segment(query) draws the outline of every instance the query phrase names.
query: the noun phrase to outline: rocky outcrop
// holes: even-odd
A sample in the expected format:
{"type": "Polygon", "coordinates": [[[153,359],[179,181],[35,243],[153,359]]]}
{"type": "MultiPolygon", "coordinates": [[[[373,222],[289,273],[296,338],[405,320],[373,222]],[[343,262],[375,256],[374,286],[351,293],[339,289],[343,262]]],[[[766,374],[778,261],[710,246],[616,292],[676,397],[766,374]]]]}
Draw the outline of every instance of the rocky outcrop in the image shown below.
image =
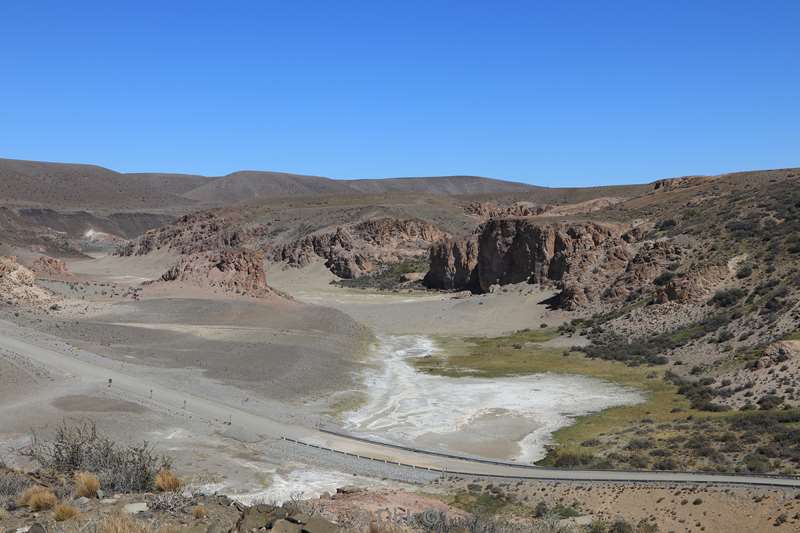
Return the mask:
{"type": "Polygon", "coordinates": [[[161,249],[171,250],[183,255],[222,249],[239,247],[244,243],[245,239],[251,236],[247,230],[241,227],[229,218],[219,216],[210,211],[182,216],[179,220],[172,224],[148,231],[136,239],[127,242],[118,247],[116,254],[123,256],[141,256],[161,249]]]}
{"type": "Polygon", "coordinates": [[[0,257],[0,294],[4,303],[15,305],[27,305],[46,304],[56,299],[50,292],[36,285],[34,272],[19,264],[15,257],[0,257]]]}
{"type": "Polygon", "coordinates": [[[474,290],[478,288],[477,280],[478,248],[477,239],[473,237],[468,239],[446,239],[436,243],[429,250],[429,270],[423,280],[423,284],[430,288],[445,290],[465,289],[474,290]]]}
{"type": "Polygon", "coordinates": [[[31,266],[31,269],[37,277],[43,278],[64,279],[71,276],[64,261],[46,256],[41,256],[35,260],[31,266]]]}
{"type": "Polygon", "coordinates": [[[286,263],[293,266],[304,266],[317,258],[322,258],[329,269],[338,276],[344,278],[356,278],[369,273],[382,264],[393,263],[424,256],[429,246],[436,241],[445,238],[447,234],[428,222],[412,219],[380,218],[338,227],[333,230],[317,232],[286,244],[274,247],[269,254],[270,260],[286,263]]]}
{"type": "Polygon", "coordinates": [[[543,213],[548,206],[542,206],[529,202],[518,202],[508,205],[499,205],[493,202],[472,202],[464,206],[464,210],[465,214],[475,216],[484,221],[495,218],[536,216],[543,213]]]}
{"type": "MultiPolygon", "coordinates": [[[[572,309],[598,301],[608,287],[613,287],[616,280],[635,256],[632,243],[637,238],[623,226],[590,222],[544,222],[529,218],[492,219],[483,225],[476,240],[443,241],[430,248],[430,270],[423,283],[430,288],[451,289],[467,289],[486,293],[492,286],[525,282],[550,285],[560,290],[555,303],[563,308],[572,309]]],[[[620,289],[617,294],[607,291],[605,297],[624,298],[628,292],[620,289]]]]}
{"type": "Polygon", "coordinates": [[[247,249],[223,250],[195,253],[183,257],[165,273],[161,276],[161,281],[166,282],[178,281],[219,288],[232,292],[250,296],[261,297],[269,294],[271,290],[266,282],[266,276],[264,268],[264,258],[262,253],[247,249]]]}
{"type": "Polygon", "coordinates": [[[621,236],[622,232],[620,227],[590,222],[574,223],[538,223],[529,219],[500,219],[490,221],[485,224],[478,240],[479,251],[478,262],[478,283],[481,290],[486,291],[492,285],[524,282],[541,283],[550,281],[561,282],[599,265],[610,256],[618,255],[623,261],[628,255],[621,236]]]}

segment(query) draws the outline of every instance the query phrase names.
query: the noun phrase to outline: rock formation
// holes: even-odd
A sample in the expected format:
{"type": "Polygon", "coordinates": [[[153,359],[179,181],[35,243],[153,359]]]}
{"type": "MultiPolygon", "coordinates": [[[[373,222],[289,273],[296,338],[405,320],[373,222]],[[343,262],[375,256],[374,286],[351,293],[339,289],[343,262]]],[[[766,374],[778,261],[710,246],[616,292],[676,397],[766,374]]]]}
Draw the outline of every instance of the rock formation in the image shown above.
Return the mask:
{"type": "Polygon", "coordinates": [[[138,238],[121,245],[115,253],[122,256],[132,256],[145,255],[154,251],[164,249],[171,250],[184,255],[227,248],[236,248],[244,242],[246,230],[236,224],[229,218],[223,217],[211,212],[203,212],[183,216],[173,224],[148,231],[138,238]]]}
{"type": "Polygon", "coordinates": [[[15,257],[0,257],[0,293],[4,302],[12,305],[45,304],[55,300],[51,293],[35,284],[35,275],[32,271],[18,263],[15,257]]]}
{"type": "Polygon", "coordinates": [[[161,280],[165,282],[178,281],[221,288],[228,291],[251,296],[260,297],[269,294],[271,290],[266,282],[266,277],[263,264],[264,258],[262,253],[246,249],[229,249],[216,251],[200,252],[184,256],[166,272],[162,275],[161,280]]]}
{"type": "Polygon", "coordinates": [[[467,239],[446,239],[438,242],[431,246],[429,254],[429,270],[423,280],[423,284],[430,288],[447,290],[462,289],[476,290],[477,286],[478,244],[475,237],[467,239]]]}
{"type": "Polygon", "coordinates": [[[325,260],[326,267],[341,278],[356,278],[368,273],[383,264],[423,257],[431,244],[449,235],[428,222],[412,219],[381,218],[361,222],[311,234],[292,242],[274,247],[269,254],[271,260],[286,263],[293,266],[304,266],[317,257],[325,260]]]}
{"type": "Polygon", "coordinates": [[[44,278],[64,279],[71,276],[64,261],[46,256],[41,256],[35,260],[31,266],[31,270],[35,273],[37,277],[44,278]]]}

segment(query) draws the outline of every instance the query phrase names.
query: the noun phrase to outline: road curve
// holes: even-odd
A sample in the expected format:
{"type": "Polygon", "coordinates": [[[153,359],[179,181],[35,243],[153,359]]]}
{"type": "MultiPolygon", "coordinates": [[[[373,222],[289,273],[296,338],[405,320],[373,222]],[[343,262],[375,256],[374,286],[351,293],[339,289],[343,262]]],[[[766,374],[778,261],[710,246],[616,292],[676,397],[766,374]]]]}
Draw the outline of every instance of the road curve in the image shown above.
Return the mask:
{"type": "Polygon", "coordinates": [[[16,326],[1,320],[0,347],[14,352],[56,371],[79,378],[82,382],[100,384],[113,380],[113,389],[137,398],[150,405],[176,412],[185,410],[194,417],[222,424],[229,421],[234,425],[246,427],[248,431],[267,437],[280,438],[304,445],[376,461],[399,464],[410,467],[467,476],[481,476],[547,480],[687,483],[698,483],[800,487],[800,478],[791,477],[736,475],[672,472],[568,470],[482,460],[386,444],[284,423],[211,399],[172,389],[154,382],[144,382],[141,377],[130,374],[109,359],[93,353],[91,360],[35,344],[14,333],[16,326]]]}

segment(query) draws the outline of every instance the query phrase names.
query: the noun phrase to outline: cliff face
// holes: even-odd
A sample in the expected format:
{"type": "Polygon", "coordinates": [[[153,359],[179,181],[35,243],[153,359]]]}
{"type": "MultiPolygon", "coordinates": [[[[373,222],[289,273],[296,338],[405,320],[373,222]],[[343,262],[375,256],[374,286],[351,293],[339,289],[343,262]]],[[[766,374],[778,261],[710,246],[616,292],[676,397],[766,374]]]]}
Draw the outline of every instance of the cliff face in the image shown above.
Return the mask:
{"type": "Polygon", "coordinates": [[[610,251],[625,256],[622,246],[621,232],[619,228],[590,222],[571,224],[558,223],[540,224],[528,219],[494,219],[485,224],[478,240],[478,282],[481,290],[486,291],[492,285],[524,282],[539,283],[550,281],[564,281],[569,274],[580,272],[573,267],[577,261],[583,264],[581,270],[585,270],[587,263],[600,262],[610,251]]]}
{"type": "Polygon", "coordinates": [[[475,238],[460,240],[448,239],[435,243],[429,250],[429,271],[423,280],[423,284],[430,288],[446,290],[461,289],[476,290],[477,285],[478,244],[475,238]]]}
{"type": "Polygon", "coordinates": [[[435,244],[430,251],[430,270],[424,281],[429,288],[452,289],[468,289],[480,292],[487,292],[491,286],[524,282],[550,284],[561,290],[559,300],[561,307],[572,308],[597,300],[604,289],[612,284],[634,255],[629,241],[633,239],[630,234],[623,233],[624,227],[590,222],[568,223],[544,223],[528,218],[491,219],[481,227],[477,238],[457,241],[448,240],[435,244]]]}

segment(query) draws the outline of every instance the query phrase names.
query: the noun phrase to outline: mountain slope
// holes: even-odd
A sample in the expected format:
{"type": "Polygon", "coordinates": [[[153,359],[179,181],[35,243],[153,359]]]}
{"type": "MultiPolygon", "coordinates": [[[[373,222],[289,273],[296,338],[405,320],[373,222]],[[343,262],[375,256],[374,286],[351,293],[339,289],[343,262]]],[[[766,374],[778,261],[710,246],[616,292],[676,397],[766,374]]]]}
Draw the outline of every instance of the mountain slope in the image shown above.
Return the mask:
{"type": "Polygon", "coordinates": [[[339,194],[352,192],[345,183],[322,177],[275,172],[249,171],[239,171],[213,180],[208,183],[188,192],[184,196],[190,199],[206,203],[234,203],[264,197],[302,196],[322,194],[339,194]]]}
{"type": "Polygon", "coordinates": [[[351,189],[360,192],[373,194],[395,192],[409,192],[431,194],[460,195],[530,192],[542,188],[520,183],[475,176],[443,176],[441,177],[413,177],[351,180],[345,181],[351,189]]]}
{"type": "Polygon", "coordinates": [[[168,180],[157,179],[155,175],[125,175],[100,166],[5,159],[0,159],[0,202],[55,206],[71,208],[83,207],[124,208],[155,208],[179,205],[190,205],[191,201],[169,191],[181,189],[174,184],[182,180],[175,178],[168,180]],[[161,186],[162,181],[174,185],[161,186]]]}

